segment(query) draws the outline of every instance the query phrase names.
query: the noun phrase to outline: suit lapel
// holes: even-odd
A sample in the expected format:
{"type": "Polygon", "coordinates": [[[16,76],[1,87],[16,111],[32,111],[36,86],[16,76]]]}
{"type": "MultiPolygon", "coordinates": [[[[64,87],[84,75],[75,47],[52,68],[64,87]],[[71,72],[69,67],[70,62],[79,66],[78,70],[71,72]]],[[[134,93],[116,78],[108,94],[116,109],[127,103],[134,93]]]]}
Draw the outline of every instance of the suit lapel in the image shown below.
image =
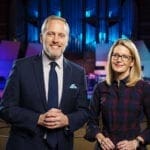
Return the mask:
{"type": "Polygon", "coordinates": [[[64,67],[63,76],[63,86],[62,97],[60,105],[60,107],[64,105],[61,104],[65,102],[65,98],[66,100],[68,96],[68,89],[70,84],[71,78],[71,68],[67,60],[64,58],[63,67],[64,67]]]}
{"type": "Polygon", "coordinates": [[[38,90],[37,93],[39,93],[41,98],[40,98],[42,102],[45,109],[47,110],[46,96],[45,92],[44,83],[43,71],[42,60],[42,55],[39,55],[39,57],[38,55],[34,61],[34,66],[33,64],[35,75],[35,77],[37,82],[37,86],[38,90]]]}

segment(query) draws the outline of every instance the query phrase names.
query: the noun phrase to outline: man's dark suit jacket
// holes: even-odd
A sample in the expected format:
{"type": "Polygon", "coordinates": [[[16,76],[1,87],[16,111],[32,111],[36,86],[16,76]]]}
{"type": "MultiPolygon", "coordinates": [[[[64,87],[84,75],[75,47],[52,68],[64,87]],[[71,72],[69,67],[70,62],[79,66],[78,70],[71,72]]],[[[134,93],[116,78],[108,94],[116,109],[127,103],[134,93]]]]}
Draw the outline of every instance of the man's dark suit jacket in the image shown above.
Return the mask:
{"type": "MultiPolygon", "coordinates": [[[[6,121],[11,124],[10,136],[8,140],[7,146],[7,150],[44,150],[43,138],[45,133],[46,129],[42,127],[37,125],[38,119],[40,114],[44,113],[48,110],[47,105],[44,87],[43,71],[42,62],[42,56],[40,55],[30,57],[18,60],[14,63],[13,67],[6,85],[0,106],[0,117],[6,121]]],[[[85,73],[83,68],[64,58],[63,85],[63,89],[61,102],[59,107],[63,113],[67,115],[69,119],[69,128],[65,128],[57,129],[57,133],[58,147],[59,150],[71,150],[73,147],[73,132],[81,127],[87,121],[88,117],[88,103],[86,98],[87,94],[86,88],[85,73]]]]}

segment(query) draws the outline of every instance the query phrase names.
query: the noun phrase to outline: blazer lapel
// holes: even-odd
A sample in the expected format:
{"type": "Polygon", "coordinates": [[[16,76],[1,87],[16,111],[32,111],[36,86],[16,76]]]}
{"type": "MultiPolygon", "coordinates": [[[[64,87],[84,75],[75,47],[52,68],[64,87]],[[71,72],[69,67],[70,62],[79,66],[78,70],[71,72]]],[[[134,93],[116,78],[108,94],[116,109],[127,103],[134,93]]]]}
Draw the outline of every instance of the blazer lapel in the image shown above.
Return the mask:
{"type": "Polygon", "coordinates": [[[41,98],[40,98],[42,102],[45,109],[47,110],[46,96],[45,92],[44,83],[43,71],[42,60],[42,55],[39,55],[39,57],[38,55],[34,61],[34,65],[35,77],[37,82],[37,86],[38,90],[37,93],[39,93],[41,98]]]}
{"type": "Polygon", "coordinates": [[[68,96],[68,91],[67,91],[69,87],[70,83],[71,79],[70,81],[71,77],[71,68],[68,63],[66,59],[64,57],[63,68],[64,66],[63,75],[63,86],[62,97],[60,105],[60,107],[64,105],[61,104],[65,102],[65,98],[66,100],[68,96]]]}

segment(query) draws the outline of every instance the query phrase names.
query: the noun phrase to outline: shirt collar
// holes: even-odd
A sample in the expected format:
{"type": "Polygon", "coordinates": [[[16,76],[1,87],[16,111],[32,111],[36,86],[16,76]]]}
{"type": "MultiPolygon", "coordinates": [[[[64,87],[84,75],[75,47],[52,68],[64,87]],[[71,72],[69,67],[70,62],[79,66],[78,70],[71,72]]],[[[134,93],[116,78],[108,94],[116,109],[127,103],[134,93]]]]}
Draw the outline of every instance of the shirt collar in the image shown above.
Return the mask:
{"type": "MultiPolygon", "coordinates": [[[[43,51],[42,52],[42,56],[44,65],[46,65],[46,66],[50,64],[50,63],[53,61],[49,59],[43,51]]],[[[58,68],[60,68],[60,70],[63,66],[63,55],[62,55],[56,60],[55,61],[57,64],[58,68]]]]}
{"type": "MultiPolygon", "coordinates": [[[[120,80],[120,83],[126,84],[128,80],[128,76],[124,78],[125,79],[120,80]]],[[[118,85],[118,81],[116,80],[114,80],[113,83],[117,83],[118,85]]]]}

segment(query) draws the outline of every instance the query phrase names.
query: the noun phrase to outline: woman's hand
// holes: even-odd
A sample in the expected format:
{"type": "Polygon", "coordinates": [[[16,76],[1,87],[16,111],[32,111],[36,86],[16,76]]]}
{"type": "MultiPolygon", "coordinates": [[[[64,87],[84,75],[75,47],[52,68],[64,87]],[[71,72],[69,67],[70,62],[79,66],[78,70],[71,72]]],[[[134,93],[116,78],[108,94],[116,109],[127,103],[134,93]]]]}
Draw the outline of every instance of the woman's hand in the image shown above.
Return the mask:
{"type": "Polygon", "coordinates": [[[98,133],[96,136],[97,141],[100,143],[102,149],[105,150],[112,150],[116,147],[115,146],[111,140],[103,135],[102,133],[98,133]]]}
{"type": "Polygon", "coordinates": [[[120,150],[136,150],[138,148],[139,144],[137,141],[138,140],[124,140],[117,143],[117,149],[120,150]]]}

